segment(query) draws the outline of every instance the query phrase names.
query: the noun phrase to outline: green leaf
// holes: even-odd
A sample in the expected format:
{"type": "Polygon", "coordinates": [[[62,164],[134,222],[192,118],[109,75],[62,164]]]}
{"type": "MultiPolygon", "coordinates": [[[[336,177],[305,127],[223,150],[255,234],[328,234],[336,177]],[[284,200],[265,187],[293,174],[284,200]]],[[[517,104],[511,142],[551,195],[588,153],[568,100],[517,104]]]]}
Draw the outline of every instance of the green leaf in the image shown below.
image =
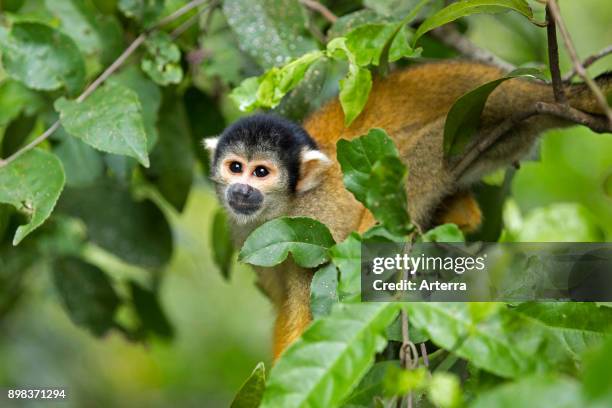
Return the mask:
{"type": "Polygon", "coordinates": [[[313,219],[301,217],[282,217],[270,221],[255,229],[246,240],[239,254],[239,261],[259,266],[274,266],[285,260],[290,251],[295,262],[302,267],[313,268],[329,260],[327,250],[335,243],[327,227],[321,223],[313,219]]]}
{"type": "Polygon", "coordinates": [[[104,172],[104,162],[100,153],[82,141],[69,135],[61,127],[55,132],[54,137],[60,139],[59,145],[54,146],[53,151],[60,159],[64,168],[66,177],[66,186],[75,187],[90,185],[100,178],[104,172]]]}
{"type": "Polygon", "coordinates": [[[409,220],[405,187],[407,172],[406,168],[400,160],[397,150],[390,137],[381,129],[371,129],[368,134],[350,141],[340,139],[337,144],[337,157],[344,175],[344,183],[347,189],[352,192],[359,201],[363,203],[386,228],[393,233],[406,233],[409,228],[409,220]]]}
{"type": "Polygon", "coordinates": [[[421,24],[417,30],[413,39],[413,45],[417,42],[420,37],[429,31],[459,18],[478,13],[487,13],[491,14],[504,12],[510,10],[514,10],[531,19],[533,15],[532,11],[528,4],[525,0],[465,0],[453,3],[429,17],[421,24]]]}
{"type": "Polygon", "coordinates": [[[233,90],[230,96],[242,111],[250,111],[258,107],[273,108],[277,106],[285,95],[296,87],[304,77],[309,67],[323,56],[322,51],[313,51],[279,68],[273,67],[261,76],[257,78],[248,78],[243,81],[240,86],[233,90]],[[251,94],[255,91],[255,97],[251,94]]]}
{"type": "Polygon", "coordinates": [[[137,93],[142,107],[142,113],[147,139],[147,143],[148,151],[151,151],[158,139],[157,123],[158,119],[158,113],[161,103],[161,92],[158,86],[153,82],[144,76],[137,66],[131,65],[119,73],[112,76],[107,82],[119,84],[129,88],[137,93]]]}
{"type": "Polygon", "coordinates": [[[421,237],[423,242],[440,242],[444,243],[455,242],[465,242],[465,238],[462,232],[457,225],[453,224],[444,224],[433,228],[424,233],[421,237]]]}
{"type": "Polygon", "coordinates": [[[87,0],[45,0],[45,5],[48,11],[61,22],[60,29],[73,39],[76,44],[84,54],[98,57],[101,64],[105,65],[111,63],[121,50],[123,40],[121,27],[115,17],[111,15],[105,15],[99,12],[91,1],[87,0]]]}
{"type": "Polygon", "coordinates": [[[263,68],[268,68],[286,63],[289,59],[299,57],[308,52],[316,49],[316,42],[307,34],[307,24],[303,7],[298,0],[225,0],[223,4],[223,10],[228,22],[238,37],[241,49],[252,57],[263,68]]]}
{"type": "Polygon", "coordinates": [[[158,18],[164,10],[164,0],[118,0],[118,7],[125,16],[135,19],[146,27],[150,27],[158,18]]]}
{"type": "Polygon", "coordinates": [[[53,264],[53,280],[70,318],[75,324],[86,327],[96,336],[101,336],[114,326],[114,316],[117,309],[120,304],[120,300],[105,273],[97,267],[74,257],[64,257],[56,260],[53,264]]]}
{"type": "Polygon", "coordinates": [[[463,399],[460,386],[460,382],[456,375],[445,372],[436,372],[432,377],[430,382],[428,385],[428,397],[435,406],[442,408],[451,408],[463,406],[463,399]]]}
{"type": "Polygon", "coordinates": [[[563,349],[557,338],[553,336],[539,324],[535,323],[520,314],[503,309],[482,321],[474,320],[480,317],[472,312],[468,304],[456,303],[406,303],[405,305],[411,324],[428,334],[433,343],[469,361],[474,365],[504,378],[516,378],[529,374],[549,370],[559,370],[564,368],[570,357],[563,349]]]}
{"type": "Polygon", "coordinates": [[[154,183],[164,198],[178,211],[183,211],[192,185],[195,157],[192,149],[191,132],[187,121],[187,117],[182,99],[168,95],[160,112],[158,127],[159,131],[159,140],[151,154],[151,167],[145,170],[148,179],[154,183]]]}
{"type": "Polygon", "coordinates": [[[143,120],[142,108],[137,94],[128,88],[114,83],[108,83],[95,91],[91,96],[81,103],[60,98],[55,103],[55,109],[59,111],[61,123],[68,133],[79,138],[99,150],[112,153],[134,157],[145,167],[149,167],[149,159],[147,153],[147,143],[143,120]]]}
{"type": "Polygon", "coordinates": [[[478,396],[470,406],[470,408],[488,408],[492,407],[501,408],[530,407],[547,407],[553,405],[560,408],[568,408],[581,407],[585,406],[580,398],[579,387],[575,380],[554,375],[547,375],[545,376],[534,376],[521,379],[516,382],[510,383],[497,387],[478,396]]]}
{"type": "Polygon", "coordinates": [[[7,126],[11,121],[19,116],[23,111],[26,115],[30,116],[42,107],[44,103],[43,98],[35,92],[28,89],[19,82],[11,80],[5,80],[0,83],[0,127],[7,126]]]}
{"type": "Polygon", "coordinates": [[[375,304],[337,304],[329,316],[316,320],[293,345],[288,348],[273,368],[263,398],[261,408],[316,406],[325,407],[338,406],[350,393],[373,364],[375,354],[384,348],[386,341],[383,335],[384,329],[397,315],[397,306],[392,303],[377,303],[375,304]]]}
{"type": "Polygon", "coordinates": [[[167,339],[173,337],[174,333],[173,328],[161,306],[159,300],[159,293],[150,290],[142,287],[136,283],[130,280],[129,285],[131,292],[133,305],[141,325],[140,330],[144,333],[152,333],[162,338],[167,339]]]}
{"type": "Polygon", "coordinates": [[[265,366],[263,362],[259,362],[249,377],[242,386],[237,394],[231,404],[231,408],[255,408],[259,407],[262,399],[265,388],[265,366]]]}
{"type": "Polygon", "coordinates": [[[338,58],[343,55],[349,62],[349,69],[345,78],[339,81],[340,92],[339,97],[340,102],[345,115],[345,126],[349,126],[357,117],[366,105],[372,85],[372,77],[370,71],[359,66],[357,62],[357,58],[348,47],[344,37],[334,39],[327,44],[327,53],[329,57],[338,58]]]}
{"type": "Polygon", "coordinates": [[[33,149],[23,155],[13,162],[4,167],[0,168],[0,202],[12,205],[19,211],[27,216],[28,220],[27,224],[19,226],[12,243],[17,245],[30,233],[44,222],[50,215],[57,201],[64,186],[65,180],[64,171],[60,160],[54,155],[39,149],[33,149]]]}
{"type": "Polygon", "coordinates": [[[0,49],[2,53],[2,64],[9,76],[23,83],[30,88],[42,90],[55,90],[64,86],[70,94],[74,94],[82,88],[85,82],[85,67],[83,59],[77,46],[71,38],[57,30],[43,24],[30,22],[18,22],[13,24],[9,36],[0,35],[0,49]]]}
{"type": "Polygon", "coordinates": [[[145,42],[145,46],[147,50],[146,56],[142,59],[141,66],[142,70],[147,73],[152,80],[158,84],[163,86],[179,83],[183,77],[183,72],[180,63],[180,58],[181,54],[177,45],[173,43],[171,37],[166,32],[158,31],[148,36],[145,42]]]}
{"type": "Polygon", "coordinates": [[[260,77],[250,77],[243,80],[239,86],[233,89],[229,96],[231,100],[235,103],[239,110],[247,112],[254,110],[258,105],[258,98],[257,98],[259,86],[261,81],[260,77]]]}
{"type": "Polygon", "coordinates": [[[372,10],[362,9],[339,17],[332,25],[327,32],[328,38],[332,39],[343,36],[349,32],[365,24],[378,23],[385,23],[390,21],[390,19],[372,10]]]}
{"type": "Polygon", "coordinates": [[[338,294],[340,301],[345,302],[355,302],[360,300],[361,280],[361,239],[357,233],[351,233],[344,241],[333,246],[329,251],[332,262],[335,264],[339,271],[338,294]]]}
{"type": "MultiPolygon", "coordinates": [[[[536,208],[529,212],[521,222],[516,222],[512,225],[508,225],[508,230],[511,234],[507,236],[508,240],[523,242],[598,242],[604,240],[604,235],[598,219],[583,205],[574,203],[555,203],[544,207],[536,208]]],[[[505,213],[509,211],[508,206],[504,211],[505,219],[511,216],[505,213]]]]}
{"type": "Polygon", "coordinates": [[[388,57],[391,62],[396,61],[403,57],[414,57],[420,55],[420,51],[415,50],[407,43],[407,28],[402,24],[399,32],[397,23],[380,23],[376,24],[367,24],[358,27],[346,35],[346,46],[355,56],[355,61],[358,66],[366,66],[371,64],[376,66],[381,63],[380,59],[386,45],[392,40],[391,47],[388,57]]]}
{"type": "Polygon", "coordinates": [[[515,311],[532,319],[535,324],[542,325],[543,329],[548,331],[559,340],[574,357],[579,362],[581,354],[587,350],[593,348],[604,341],[605,337],[612,325],[612,309],[600,307],[593,303],[557,302],[559,303],[525,303],[518,306],[515,311]]]}
{"type": "Polygon", "coordinates": [[[606,342],[600,347],[593,349],[585,355],[584,362],[583,387],[583,394],[588,401],[599,407],[610,406],[612,403],[612,378],[609,374],[612,363],[612,337],[608,337],[606,342]]]}
{"type": "Polygon", "coordinates": [[[235,251],[231,238],[229,228],[226,211],[222,208],[219,208],[215,213],[212,224],[211,233],[211,239],[213,254],[213,259],[225,279],[229,279],[232,263],[233,255],[235,251]]]}
{"type": "Polygon", "coordinates": [[[335,265],[330,263],[320,268],[316,273],[315,273],[311,282],[310,293],[310,309],[313,319],[317,319],[329,315],[334,304],[338,303],[338,272],[335,265]]]}
{"type": "Polygon", "coordinates": [[[472,90],[458,98],[450,109],[445,123],[444,136],[444,151],[446,155],[453,154],[453,155],[461,153],[471,139],[475,135],[480,123],[480,118],[486,102],[489,96],[500,84],[509,79],[520,77],[540,77],[541,71],[534,68],[519,68],[509,73],[505,76],[486,83],[472,90]]]}
{"type": "Polygon", "coordinates": [[[71,216],[80,218],[86,225],[90,242],[112,253],[127,262],[147,268],[155,269],[164,266],[170,259],[173,247],[170,227],[164,215],[155,204],[147,200],[138,202],[133,199],[130,192],[124,185],[116,183],[111,180],[105,180],[88,187],[80,188],[67,188],[58,205],[58,210],[71,216]]]}

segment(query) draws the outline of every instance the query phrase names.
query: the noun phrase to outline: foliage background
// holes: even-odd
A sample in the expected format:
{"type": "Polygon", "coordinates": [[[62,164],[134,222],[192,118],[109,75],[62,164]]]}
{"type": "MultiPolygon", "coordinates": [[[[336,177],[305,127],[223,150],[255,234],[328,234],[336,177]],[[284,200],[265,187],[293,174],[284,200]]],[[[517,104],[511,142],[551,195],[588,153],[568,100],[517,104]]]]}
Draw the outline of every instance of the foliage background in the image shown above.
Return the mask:
{"type": "MultiPolygon", "coordinates": [[[[205,175],[206,159],[187,167],[194,178],[182,213],[167,201],[180,200],[179,176],[169,173],[170,181],[162,179],[169,167],[155,166],[166,158],[152,155],[153,173],[126,178],[135,190],[152,199],[162,210],[171,227],[174,247],[170,261],[153,272],[158,278],[158,300],[174,331],[173,338],[147,334],[144,341],[131,341],[114,329],[99,340],[70,320],[53,283],[50,262],[38,262],[20,273],[18,290],[0,280],[0,292],[19,290],[19,301],[0,311],[0,385],[67,386],[72,397],[65,406],[202,406],[226,406],[258,361],[270,361],[269,347],[273,313],[267,301],[252,284],[254,277],[249,268],[235,264],[229,281],[224,279],[212,261],[209,232],[217,203],[205,175]]],[[[612,140],[579,127],[550,133],[543,138],[539,161],[524,162],[511,181],[511,200],[506,201],[505,221],[508,233],[536,235],[518,237],[523,240],[612,240],[612,140]]],[[[208,28],[208,33],[192,28],[177,41],[183,51],[180,63],[185,74],[180,83],[162,89],[162,114],[173,110],[170,131],[187,141],[187,155],[202,155],[191,142],[217,133],[241,114],[227,97],[231,88],[247,77],[261,73],[263,67],[237,47],[239,39],[228,27],[219,8],[210,19],[205,12],[196,26],[208,28]]],[[[515,14],[481,15],[463,19],[470,39],[515,64],[546,62],[546,34],[515,14]]],[[[612,11],[607,0],[590,0],[582,2],[561,1],[562,13],[582,57],[586,56],[612,43],[612,11]]],[[[150,280],[146,270],[136,268],[108,252],[93,248],[87,251],[87,259],[116,279],[150,280]]],[[[125,38],[114,49],[115,57],[146,22],[130,19],[117,7],[130,1],[94,0],[95,16],[113,16],[120,22],[125,38]]],[[[57,24],[47,13],[62,2],[5,0],[0,5],[6,15],[28,15],[57,24]]],[[[24,113],[5,126],[4,132],[18,132],[28,138],[43,131],[46,118],[24,113]]],[[[482,198],[492,200],[486,207],[489,219],[500,218],[501,210],[489,191],[501,188],[499,175],[478,188],[482,198]]],[[[271,28],[254,20],[243,27],[253,36],[246,49],[264,49],[267,45],[260,40],[261,31],[271,28]]],[[[86,64],[89,79],[112,59],[94,52],[87,57],[86,64]]],[[[363,6],[359,1],[326,2],[339,16],[363,6]]],[[[109,158],[106,165],[115,183],[121,183],[121,170],[131,165],[109,158]]],[[[160,15],[167,15],[185,3],[179,0],[167,0],[160,9],[160,15]]],[[[589,70],[593,75],[612,69],[612,60],[601,60],[589,70]]],[[[321,93],[332,94],[336,80],[327,81],[321,93]]],[[[274,7],[275,1],[254,1],[256,7],[274,7]]],[[[571,66],[562,52],[562,72],[571,66]]],[[[16,253],[5,249],[1,254],[5,261],[16,253]]],[[[292,116],[291,106],[281,106],[282,112],[292,116]]],[[[53,149],[59,149],[61,139],[53,139],[53,149]]],[[[410,1],[383,1],[392,6],[410,1]]],[[[13,101],[0,99],[2,108],[13,101]]],[[[1,70],[0,81],[8,81],[1,70]]],[[[124,321],[132,321],[128,311],[124,321]]]]}

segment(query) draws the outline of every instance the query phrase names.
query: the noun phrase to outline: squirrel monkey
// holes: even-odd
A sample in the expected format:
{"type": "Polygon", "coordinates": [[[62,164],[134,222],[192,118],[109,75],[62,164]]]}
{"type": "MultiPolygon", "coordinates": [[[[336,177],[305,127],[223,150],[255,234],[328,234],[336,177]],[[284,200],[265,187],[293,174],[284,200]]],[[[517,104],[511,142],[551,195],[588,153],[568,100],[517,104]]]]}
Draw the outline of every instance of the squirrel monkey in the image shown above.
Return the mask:
{"type": "MultiPolygon", "coordinates": [[[[343,111],[338,100],[333,100],[312,115],[300,126],[284,119],[269,115],[258,115],[242,119],[226,129],[218,138],[204,140],[212,158],[211,174],[220,201],[228,211],[234,240],[239,247],[254,228],[273,218],[280,216],[303,216],[315,218],[328,226],[335,240],[340,243],[351,231],[363,232],[375,223],[373,216],[344,187],[342,173],[336,158],[336,143],[340,138],[351,139],[365,134],[373,127],[383,128],[392,137],[409,172],[407,186],[409,212],[414,222],[423,227],[447,222],[456,224],[465,230],[475,230],[481,222],[480,209],[467,188],[487,172],[516,161],[529,150],[537,136],[544,130],[571,124],[561,119],[547,115],[536,115],[518,124],[481,155],[458,179],[454,179],[443,156],[443,132],[446,115],[457,98],[482,84],[503,76],[504,72],[495,67],[473,62],[445,62],[421,64],[395,73],[374,82],[367,106],[351,126],[345,128],[343,111]]],[[[299,267],[289,259],[272,268],[256,268],[261,286],[276,306],[278,314],[274,332],[274,359],[302,333],[311,320],[309,305],[312,272],[299,267]]],[[[507,118],[527,110],[534,102],[554,102],[552,89],[548,84],[512,78],[500,85],[490,96],[483,111],[479,136],[485,135],[507,118]]],[[[567,88],[569,104],[574,108],[592,113],[601,113],[586,87],[581,84],[567,88]]],[[[612,91],[612,76],[608,75],[597,80],[605,91],[612,91]]]]}

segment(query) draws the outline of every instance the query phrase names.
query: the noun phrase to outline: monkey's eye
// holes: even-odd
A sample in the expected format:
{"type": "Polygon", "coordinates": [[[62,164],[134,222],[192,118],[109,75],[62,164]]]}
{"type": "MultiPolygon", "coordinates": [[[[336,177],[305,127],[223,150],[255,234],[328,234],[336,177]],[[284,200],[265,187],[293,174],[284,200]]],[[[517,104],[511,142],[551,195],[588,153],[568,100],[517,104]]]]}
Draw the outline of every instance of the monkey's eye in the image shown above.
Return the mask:
{"type": "Polygon", "coordinates": [[[269,171],[266,167],[262,166],[257,166],[253,172],[253,175],[260,178],[266,177],[269,173],[269,171]]]}
{"type": "Polygon", "coordinates": [[[242,171],[242,164],[236,161],[232,161],[229,165],[229,168],[232,173],[241,173],[242,171]]]}

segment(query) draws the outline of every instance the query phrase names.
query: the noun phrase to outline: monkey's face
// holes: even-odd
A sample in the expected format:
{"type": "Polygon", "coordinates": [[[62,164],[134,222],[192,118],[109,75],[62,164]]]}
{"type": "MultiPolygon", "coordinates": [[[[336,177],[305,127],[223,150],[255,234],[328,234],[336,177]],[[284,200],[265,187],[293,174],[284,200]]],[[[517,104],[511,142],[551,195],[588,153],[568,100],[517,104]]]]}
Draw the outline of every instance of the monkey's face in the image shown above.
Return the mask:
{"type": "Polygon", "coordinates": [[[286,170],[272,157],[263,154],[253,157],[248,157],[232,152],[229,152],[217,161],[213,178],[217,183],[217,192],[221,201],[235,220],[242,224],[262,218],[272,218],[286,208],[288,199],[288,176],[286,170]]]}
{"type": "Polygon", "coordinates": [[[218,196],[233,220],[239,224],[259,224],[276,217],[286,215],[295,195],[305,193],[318,185],[331,162],[317,147],[306,131],[299,126],[279,117],[267,115],[257,115],[241,119],[224,131],[220,137],[205,140],[205,144],[212,156],[211,179],[215,182],[218,196]]]}

